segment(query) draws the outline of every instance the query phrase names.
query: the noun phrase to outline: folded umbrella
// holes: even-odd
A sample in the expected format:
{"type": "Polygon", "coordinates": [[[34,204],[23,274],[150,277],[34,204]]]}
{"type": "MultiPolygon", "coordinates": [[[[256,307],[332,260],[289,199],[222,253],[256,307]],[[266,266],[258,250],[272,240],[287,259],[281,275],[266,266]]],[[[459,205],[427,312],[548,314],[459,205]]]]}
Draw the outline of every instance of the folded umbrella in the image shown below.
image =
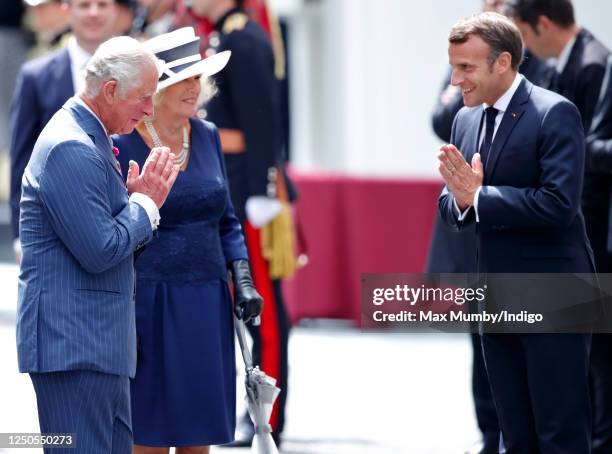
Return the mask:
{"type": "Polygon", "coordinates": [[[255,434],[252,443],[251,452],[259,454],[278,454],[278,450],[272,436],[272,431],[269,422],[272,411],[273,405],[280,392],[280,388],[276,387],[276,379],[266,374],[260,370],[259,366],[253,366],[252,356],[246,342],[245,331],[245,323],[241,320],[235,319],[235,328],[239,342],[246,370],[245,384],[246,388],[246,399],[247,409],[255,427],[255,434]]]}

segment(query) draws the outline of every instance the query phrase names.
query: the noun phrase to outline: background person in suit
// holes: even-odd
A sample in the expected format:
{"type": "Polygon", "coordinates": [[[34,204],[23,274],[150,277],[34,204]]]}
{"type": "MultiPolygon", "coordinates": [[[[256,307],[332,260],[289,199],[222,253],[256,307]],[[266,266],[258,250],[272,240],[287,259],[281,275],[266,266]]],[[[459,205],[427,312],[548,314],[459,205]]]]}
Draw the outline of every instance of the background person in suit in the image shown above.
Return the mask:
{"type": "MultiPolygon", "coordinates": [[[[506,6],[508,14],[512,17],[520,30],[526,45],[541,59],[555,59],[554,69],[548,81],[543,86],[564,96],[576,105],[581,114],[585,135],[589,132],[603,81],[609,50],[587,30],[578,26],[575,21],[571,0],[509,0],[506,6]]],[[[612,273],[612,256],[607,247],[608,232],[610,227],[609,218],[610,192],[612,188],[612,176],[604,169],[590,166],[591,144],[586,142],[586,161],[582,199],[582,209],[586,222],[587,232],[594,254],[597,271],[603,273],[612,273]]],[[[612,453],[612,337],[605,334],[595,333],[592,338],[591,357],[591,390],[593,414],[593,454],[612,453]]]]}
{"type": "MultiPolygon", "coordinates": [[[[457,114],[450,145],[442,146],[439,155],[439,170],[447,185],[439,200],[440,213],[447,224],[456,231],[475,222],[477,226],[478,271],[482,273],[535,273],[594,272],[594,265],[579,204],[582,185],[582,172],[575,172],[584,164],[584,136],[579,114],[574,105],[558,95],[535,86],[518,74],[523,48],[520,32],[510,19],[495,13],[483,13],[455,24],[449,36],[449,60],[453,70],[452,83],[460,87],[466,107],[457,114]]],[[[590,416],[588,386],[588,355],[590,336],[586,334],[483,334],[482,339],[485,360],[507,454],[557,453],[586,454],[590,452],[590,416]]]]}
{"type": "Polygon", "coordinates": [[[88,64],[84,91],[66,102],[42,131],[25,172],[21,207],[20,230],[23,252],[19,280],[17,324],[17,346],[20,371],[30,373],[37,399],[41,433],[77,433],[76,449],[66,449],[59,452],[96,453],[131,453],[132,445],[129,380],[136,370],[136,341],[134,316],[134,275],[133,252],[150,240],[159,221],[159,209],[163,204],[179,170],[167,148],[154,148],[141,173],[138,165],[131,161],[126,190],[109,134],[130,132],[143,116],[153,114],[152,99],[157,87],[158,71],[156,57],[131,38],[113,38],[101,46],[88,64]]]}
{"type": "MultiPolygon", "coordinates": [[[[585,133],[589,131],[599,97],[605,71],[607,58],[611,52],[587,30],[578,26],[574,20],[574,11],[570,0],[509,0],[505,9],[514,20],[520,30],[526,45],[541,59],[555,59],[555,66],[547,82],[543,86],[564,96],[575,104],[581,115],[585,133]]],[[[587,168],[585,174],[582,201],[582,209],[587,222],[587,230],[595,256],[598,272],[612,272],[612,255],[608,254],[606,248],[608,193],[612,180],[587,168]]]]}
{"type": "MultiPolygon", "coordinates": [[[[595,454],[612,452],[612,419],[610,415],[612,408],[610,392],[612,385],[612,374],[610,370],[612,354],[610,350],[610,334],[595,333],[593,337],[591,353],[591,384],[593,392],[593,415],[594,423],[593,450],[595,454]]],[[[587,152],[586,170],[612,178],[612,56],[609,56],[600,98],[596,108],[590,130],[587,139],[587,152]]],[[[612,254],[612,207],[608,204],[608,226],[606,248],[607,254],[612,254]]],[[[612,186],[607,190],[612,204],[612,186]]]]}
{"type": "Polygon", "coordinates": [[[29,160],[35,143],[41,131],[50,119],[62,106],[64,102],[84,87],[83,71],[89,59],[99,45],[112,36],[113,22],[115,13],[113,0],[69,0],[61,6],[68,12],[69,24],[73,35],[62,49],[25,63],[19,72],[10,111],[10,120],[11,142],[10,148],[11,166],[10,200],[11,210],[11,223],[16,257],[18,262],[20,258],[19,225],[19,205],[23,172],[29,160]]]}
{"type": "MultiPolygon", "coordinates": [[[[602,86],[599,100],[597,104],[589,133],[587,137],[587,142],[589,149],[589,153],[587,157],[586,167],[594,171],[597,169],[610,175],[612,174],[612,55],[608,57],[605,77],[602,86]]],[[[607,248],[609,253],[612,251],[612,222],[609,223],[607,248]]]]}
{"type": "MultiPolygon", "coordinates": [[[[281,392],[273,408],[271,424],[277,445],[284,426],[288,381],[288,344],[290,324],[283,300],[281,279],[270,277],[268,260],[264,258],[261,243],[261,230],[281,213],[280,194],[276,194],[278,174],[276,166],[283,162],[282,149],[283,140],[280,99],[280,84],[275,73],[275,61],[272,45],[264,30],[247,16],[242,7],[244,2],[233,0],[194,0],[191,8],[197,16],[206,17],[214,24],[216,33],[209,38],[215,52],[229,50],[233,53],[226,69],[212,77],[218,88],[218,94],[205,105],[208,119],[218,127],[229,180],[231,197],[237,216],[243,224],[255,286],[266,303],[262,313],[260,326],[247,325],[253,340],[254,362],[259,364],[264,371],[277,379],[281,392]]],[[[226,446],[237,447],[251,445],[254,429],[249,417],[246,413],[238,427],[236,441],[226,446]]]]}
{"type": "MultiPolygon", "coordinates": [[[[30,36],[22,29],[22,24],[25,8],[23,0],[5,0],[0,3],[0,61],[2,61],[3,75],[0,81],[0,161],[3,161],[8,154],[9,146],[9,107],[12,95],[14,91],[16,78],[19,68],[25,60],[28,48],[31,44],[30,36]]],[[[0,190],[4,194],[8,186],[1,185],[0,190]]],[[[1,167],[5,163],[0,163],[1,167]]]]}
{"type": "Polygon", "coordinates": [[[37,57],[50,51],[55,50],[64,45],[64,39],[69,32],[68,19],[68,10],[63,4],[63,0],[23,0],[27,6],[25,23],[35,36],[35,44],[29,52],[30,57],[37,57]]]}

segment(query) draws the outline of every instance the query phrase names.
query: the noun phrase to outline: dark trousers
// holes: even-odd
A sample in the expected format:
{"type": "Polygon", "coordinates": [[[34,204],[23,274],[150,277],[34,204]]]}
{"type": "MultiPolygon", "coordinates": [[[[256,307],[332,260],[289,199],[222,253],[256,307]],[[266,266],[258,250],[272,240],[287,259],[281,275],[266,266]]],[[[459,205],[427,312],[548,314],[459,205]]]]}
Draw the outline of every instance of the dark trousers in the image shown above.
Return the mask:
{"type": "Polygon", "coordinates": [[[277,379],[277,385],[281,390],[274,406],[270,421],[273,432],[279,434],[283,431],[285,420],[285,410],[288,388],[288,345],[290,324],[283,300],[280,280],[272,280],[269,275],[268,264],[262,256],[259,230],[252,227],[249,223],[244,223],[246,240],[255,287],[264,299],[264,304],[260,326],[247,325],[249,332],[253,339],[253,359],[255,364],[259,364],[261,369],[269,375],[277,379]]]}
{"type": "Polygon", "coordinates": [[[121,376],[86,370],[75,370],[46,373],[31,373],[30,376],[36,393],[40,430],[42,434],[59,433],[75,433],[76,437],[74,448],[44,448],[45,454],[131,454],[133,441],[132,437],[129,386],[129,378],[121,376]]]}
{"type": "Polygon", "coordinates": [[[486,449],[496,449],[499,444],[500,433],[500,429],[496,411],[486,370],[484,358],[482,350],[481,336],[477,334],[471,334],[472,347],[473,353],[472,388],[476,416],[478,425],[483,437],[484,445],[486,449]]]}
{"type": "Polygon", "coordinates": [[[588,379],[591,336],[587,334],[484,334],[482,338],[484,356],[506,450],[506,454],[589,454],[591,450],[591,416],[588,379]]]}
{"type": "MultiPolygon", "coordinates": [[[[592,449],[592,454],[612,454],[612,334],[594,333],[592,339],[590,366],[591,405],[593,422],[592,449]]],[[[612,254],[607,253],[607,230],[592,227],[597,224],[596,219],[590,219],[594,222],[587,222],[587,231],[594,254],[597,271],[601,273],[612,273],[612,254]]]]}
{"type": "MultiPolygon", "coordinates": [[[[453,232],[447,229],[439,214],[437,213],[426,268],[427,273],[473,273],[477,270],[476,255],[476,235],[474,226],[470,226],[460,232],[453,232]]],[[[472,333],[471,338],[473,349],[472,389],[477,421],[483,437],[485,448],[496,445],[499,440],[500,431],[495,408],[491,394],[488,377],[486,373],[480,336],[472,333]]]]}
{"type": "Polygon", "coordinates": [[[590,366],[590,377],[592,413],[593,419],[592,454],[612,454],[612,334],[593,334],[592,339],[590,366]]]}

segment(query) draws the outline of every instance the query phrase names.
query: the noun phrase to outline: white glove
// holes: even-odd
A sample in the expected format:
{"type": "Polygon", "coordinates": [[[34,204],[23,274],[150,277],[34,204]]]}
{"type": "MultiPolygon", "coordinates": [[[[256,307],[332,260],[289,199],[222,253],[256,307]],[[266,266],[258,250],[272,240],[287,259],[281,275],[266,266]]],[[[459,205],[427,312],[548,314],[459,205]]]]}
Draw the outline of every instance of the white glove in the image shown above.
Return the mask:
{"type": "Polygon", "coordinates": [[[273,220],[281,211],[281,202],[277,199],[264,196],[253,196],[248,198],[245,207],[246,215],[250,223],[256,228],[261,228],[273,220]]]}

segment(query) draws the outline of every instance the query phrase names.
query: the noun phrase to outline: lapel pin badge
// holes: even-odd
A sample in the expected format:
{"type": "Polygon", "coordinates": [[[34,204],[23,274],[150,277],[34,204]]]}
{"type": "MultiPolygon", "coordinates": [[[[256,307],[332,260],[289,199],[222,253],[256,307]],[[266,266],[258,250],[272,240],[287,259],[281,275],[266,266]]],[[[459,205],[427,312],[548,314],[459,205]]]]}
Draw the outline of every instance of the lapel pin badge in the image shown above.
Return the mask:
{"type": "Polygon", "coordinates": [[[514,120],[516,117],[516,113],[514,112],[512,112],[511,115],[514,120]]]}

